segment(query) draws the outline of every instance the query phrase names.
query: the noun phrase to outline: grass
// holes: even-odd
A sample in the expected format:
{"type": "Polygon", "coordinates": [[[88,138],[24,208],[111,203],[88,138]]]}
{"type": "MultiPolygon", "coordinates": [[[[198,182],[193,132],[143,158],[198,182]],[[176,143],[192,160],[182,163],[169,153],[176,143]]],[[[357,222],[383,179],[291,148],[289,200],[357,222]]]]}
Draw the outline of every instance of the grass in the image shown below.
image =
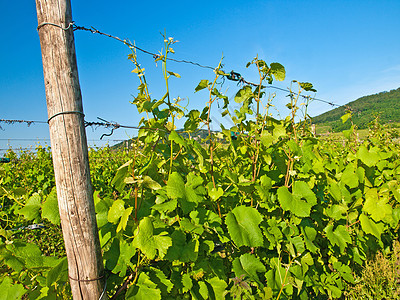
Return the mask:
{"type": "Polygon", "coordinates": [[[392,251],[389,255],[385,255],[381,252],[377,253],[373,260],[368,261],[365,266],[360,277],[356,278],[356,284],[352,286],[349,286],[347,292],[345,293],[346,299],[364,299],[379,300],[400,299],[400,241],[394,241],[392,251]]]}

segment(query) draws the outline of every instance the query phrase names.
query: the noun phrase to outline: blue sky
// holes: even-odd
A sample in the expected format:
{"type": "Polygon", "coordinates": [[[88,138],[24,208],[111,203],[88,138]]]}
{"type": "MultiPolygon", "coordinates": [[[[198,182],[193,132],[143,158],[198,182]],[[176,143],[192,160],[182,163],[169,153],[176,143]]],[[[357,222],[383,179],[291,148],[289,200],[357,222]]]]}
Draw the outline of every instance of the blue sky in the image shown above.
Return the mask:
{"type": "MultiPolygon", "coordinates": [[[[257,55],[268,63],[279,62],[286,67],[286,81],[274,85],[285,88],[289,86],[291,80],[307,81],[313,83],[318,92],[316,96],[342,105],[362,96],[400,87],[400,0],[314,1],[309,0],[297,1],[145,1],[72,1],[73,18],[77,25],[96,28],[102,31],[133,41],[139,46],[152,52],[157,52],[163,48],[163,39],[159,33],[166,31],[167,35],[180,41],[174,45],[174,58],[194,61],[205,65],[216,66],[223,55],[226,72],[233,70],[242,74],[246,80],[256,81],[257,75],[254,69],[246,69],[245,64],[257,55]]],[[[0,1],[2,37],[2,46],[0,50],[0,119],[47,120],[47,114],[39,39],[37,31],[36,7],[33,1],[0,1]]],[[[97,117],[127,125],[137,125],[140,118],[135,107],[130,102],[139,82],[132,72],[133,66],[127,59],[130,50],[122,44],[108,38],[81,31],[75,31],[75,40],[79,74],[86,120],[95,121],[97,117]]],[[[180,74],[183,78],[171,80],[172,96],[189,99],[189,108],[202,108],[206,101],[206,94],[193,92],[200,79],[212,79],[214,74],[211,70],[170,62],[169,69],[180,74]]],[[[0,149],[45,143],[49,136],[47,124],[34,124],[28,127],[24,124],[7,125],[0,124],[3,129],[0,133],[0,149]],[[33,141],[23,141],[17,139],[33,139],[33,141]]],[[[153,97],[157,98],[163,96],[164,88],[160,64],[156,66],[151,57],[139,53],[139,59],[144,67],[153,97]]],[[[98,138],[108,130],[87,128],[89,144],[104,145],[98,138]]],[[[282,116],[287,114],[285,93],[277,92],[274,103],[282,116]]],[[[329,105],[313,102],[309,114],[316,115],[331,109],[329,105]]],[[[135,131],[120,129],[109,139],[124,139],[134,135],[135,131]]],[[[226,82],[227,95],[232,98],[238,89],[235,83],[226,82]]],[[[213,125],[216,130],[218,122],[227,122],[218,116],[216,110],[213,125]]]]}

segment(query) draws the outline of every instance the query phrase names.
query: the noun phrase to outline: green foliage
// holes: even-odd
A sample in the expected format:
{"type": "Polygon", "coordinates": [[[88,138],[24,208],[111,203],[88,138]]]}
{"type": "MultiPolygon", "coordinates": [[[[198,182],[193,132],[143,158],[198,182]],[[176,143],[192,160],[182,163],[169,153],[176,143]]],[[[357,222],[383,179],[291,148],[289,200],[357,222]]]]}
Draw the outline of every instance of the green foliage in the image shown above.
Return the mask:
{"type": "MultiPolygon", "coordinates": [[[[70,294],[66,255],[60,225],[60,217],[58,211],[58,205],[50,150],[39,146],[31,151],[14,151],[10,149],[6,154],[12,162],[0,166],[0,265],[2,272],[0,279],[1,291],[1,297],[7,297],[4,299],[19,299],[23,296],[28,299],[43,299],[68,298],[70,294]],[[35,224],[39,224],[38,229],[33,229],[35,224]]],[[[92,179],[96,190],[112,194],[113,189],[104,182],[111,181],[115,174],[117,167],[125,161],[128,153],[120,153],[112,152],[107,148],[96,151],[92,150],[90,154],[92,179]],[[98,164],[100,158],[102,163],[98,164]]]]}
{"type": "Polygon", "coordinates": [[[1,300],[15,299],[19,299],[27,292],[21,284],[13,284],[12,279],[8,277],[4,277],[0,285],[0,288],[2,292],[0,296],[1,300]]]}
{"type": "Polygon", "coordinates": [[[243,206],[236,206],[232,211],[227,214],[226,219],[226,223],[228,230],[233,242],[238,246],[243,246],[258,247],[263,244],[263,238],[261,230],[258,226],[262,222],[262,217],[259,212],[255,209],[251,207],[243,206]]]}
{"type": "MultiPolygon", "coordinates": [[[[348,139],[343,143],[315,138],[310,131],[306,105],[298,104],[299,96],[292,92],[289,105],[291,116],[283,120],[272,119],[268,111],[272,100],[265,91],[268,84],[285,78],[285,69],[278,63],[269,64],[257,58],[248,64],[258,71],[261,83],[258,87],[243,85],[236,94],[234,111],[218,84],[220,76],[225,76],[220,64],[216,69],[214,79],[202,80],[194,91],[208,95],[203,111],[186,111],[181,98],[174,98],[169,88],[169,80],[179,80],[180,75],[167,70],[167,57],[175,52],[171,47],[176,41],[165,37],[165,53],[155,59],[161,64],[167,89],[161,99],[152,99],[144,71],[138,62],[134,48],[129,56],[140,82],[137,94],[132,102],[145,117],[141,118],[138,136],[129,142],[129,149],[115,151],[109,148],[90,152],[90,160],[97,222],[105,267],[108,273],[107,295],[130,299],[233,299],[284,299],[343,298],[345,288],[356,284],[366,260],[378,250],[387,249],[393,239],[398,239],[400,212],[400,173],[399,146],[378,128],[362,143],[353,138],[355,127],[347,132],[348,139]],[[215,101],[223,106],[223,115],[231,117],[233,126],[214,133],[210,127],[210,116],[215,101]],[[175,129],[177,119],[183,119],[184,132],[175,129]],[[305,122],[295,121],[303,110],[305,122]],[[195,135],[204,127],[202,141],[195,135]]],[[[1,217],[0,261],[3,271],[0,284],[9,295],[27,295],[29,299],[67,297],[69,290],[64,248],[48,253],[43,246],[32,244],[31,234],[9,229],[34,222],[44,222],[55,241],[60,239],[56,197],[52,172],[46,174],[24,161],[20,163],[16,154],[10,151],[7,155],[16,162],[2,166],[0,184],[3,211],[1,217]],[[17,171],[24,164],[24,171],[17,171]]],[[[33,161],[40,158],[43,168],[51,168],[48,151],[39,150],[34,154],[25,156],[33,161]]],[[[301,91],[316,91],[310,83],[293,81],[301,91]]]]}
{"type": "Polygon", "coordinates": [[[311,209],[317,202],[315,195],[306,183],[302,181],[297,181],[293,183],[293,191],[294,192],[290,193],[287,187],[283,186],[278,189],[277,192],[278,199],[283,210],[291,211],[295,216],[302,217],[309,217],[311,209]]]}

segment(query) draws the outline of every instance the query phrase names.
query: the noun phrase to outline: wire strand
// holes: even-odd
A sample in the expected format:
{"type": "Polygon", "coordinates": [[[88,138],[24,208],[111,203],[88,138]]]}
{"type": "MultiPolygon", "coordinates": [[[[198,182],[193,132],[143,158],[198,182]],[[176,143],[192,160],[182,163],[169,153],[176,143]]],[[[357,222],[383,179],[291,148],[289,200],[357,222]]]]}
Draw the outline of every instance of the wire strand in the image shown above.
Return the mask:
{"type": "MultiPolygon", "coordinates": [[[[101,31],[93,27],[93,26],[89,28],[84,26],[79,26],[72,22],[65,28],[60,25],[48,22],[43,22],[37,27],[37,31],[44,26],[49,25],[57,27],[63,30],[68,30],[72,27],[74,31],[80,30],[90,32],[94,34],[97,34],[111,38],[123,43],[128,46],[140,51],[144,53],[152,56],[159,59],[160,55],[137,46],[126,40],[101,31]]],[[[229,74],[225,75],[229,80],[238,81],[240,85],[242,83],[257,87],[259,85],[245,80],[239,73],[233,71],[229,74]]],[[[181,60],[168,57],[167,56],[167,60],[174,61],[172,62],[191,64],[199,67],[208,69],[215,70],[215,68],[207,65],[203,65],[199,63],[187,60],[181,60]]],[[[330,101],[313,97],[313,100],[328,104],[332,106],[341,107],[343,106],[330,101]]],[[[289,90],[270,85],[268,88],[272,88],[283,91],[288,92],[292,94],[298,95],[304,98],[308,98],[309,96],[300,95],[299,93],[295,93],[289,90]]]]}
{"type": "MultiPolygon", "coordinates": [[[[82,26],[78,26],[73,23],[73,31],[79,30],[86,31],[96,34],[112,38],[146,54],[150,55],[157,59],[160,55],[144,49],[137,46],[124,39],[124,40],[116,36],[106,33],[102,32],[97,29],[93,27],[89,28],[82,26]]],[[[246,80],[238,73],[233,71],[229,74],[226,74],[225,77],[231,80],[250,85],[255,87],[259,86],[259,85],[246,80]]],[[[203,65],[199,63],[191,61],[185,60],[180,60],[168,57],[167,56],[167,60],[173,61],[178,63],[182,63],[191,64],[199,67],[208,69],[215,70],[215,68],[207,65],[203,65]]],[[[341,107],[343,106],[327,100],[316,98],[312,98],[313,100],[321,102],[328,104],[332,106],[341,107]]],[[[298,95],[304,98],[309,97],[295,93],[289,90],[270,85],[268,88],[272,88],[283,91],[298,95]]]]}
{"type": "MultiPolygon", "coordinates": [[[[124,40],[116,36],[111,35],[100,31],[93,27],[89,28],[82,26],[80,26],[74,25],[74,31],[79,30],[87,31],[96,34],[102,35],[116,40],[123,43],[128,46],[140,51],[144,53],[152,56],[156,58],[160,57],[160,55],[149,51],[139,47],[124,39],[124,40]]],[[[183,63],[190,64],[203,68],[207,68],[212,70],[216,69],[214,67],[203,65],[199,63],[186,60],[181,60],[167,57],[167,60],[173,61],[179,63],[183,63]]]]}

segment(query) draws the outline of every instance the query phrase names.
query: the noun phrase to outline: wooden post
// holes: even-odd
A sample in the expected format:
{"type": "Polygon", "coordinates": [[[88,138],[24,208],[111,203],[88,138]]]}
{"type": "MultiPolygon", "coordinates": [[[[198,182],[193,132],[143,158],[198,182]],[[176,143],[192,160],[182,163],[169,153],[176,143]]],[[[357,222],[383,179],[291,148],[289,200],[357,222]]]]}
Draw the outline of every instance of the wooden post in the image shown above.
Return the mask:
{"type": "Polygon", "coordinates": [[[70,0],[36,0],[39,36],[42,52],[43,67],[52,151],[59,209],[64,240],[67,254],[69,274],[72,293],[74,299],[96,299],[103,298],[103,290],[105,283],[104,271],[96,221],[88,158],[88,152],[80,87],[78,77],[73,31],[70,0]]]}

